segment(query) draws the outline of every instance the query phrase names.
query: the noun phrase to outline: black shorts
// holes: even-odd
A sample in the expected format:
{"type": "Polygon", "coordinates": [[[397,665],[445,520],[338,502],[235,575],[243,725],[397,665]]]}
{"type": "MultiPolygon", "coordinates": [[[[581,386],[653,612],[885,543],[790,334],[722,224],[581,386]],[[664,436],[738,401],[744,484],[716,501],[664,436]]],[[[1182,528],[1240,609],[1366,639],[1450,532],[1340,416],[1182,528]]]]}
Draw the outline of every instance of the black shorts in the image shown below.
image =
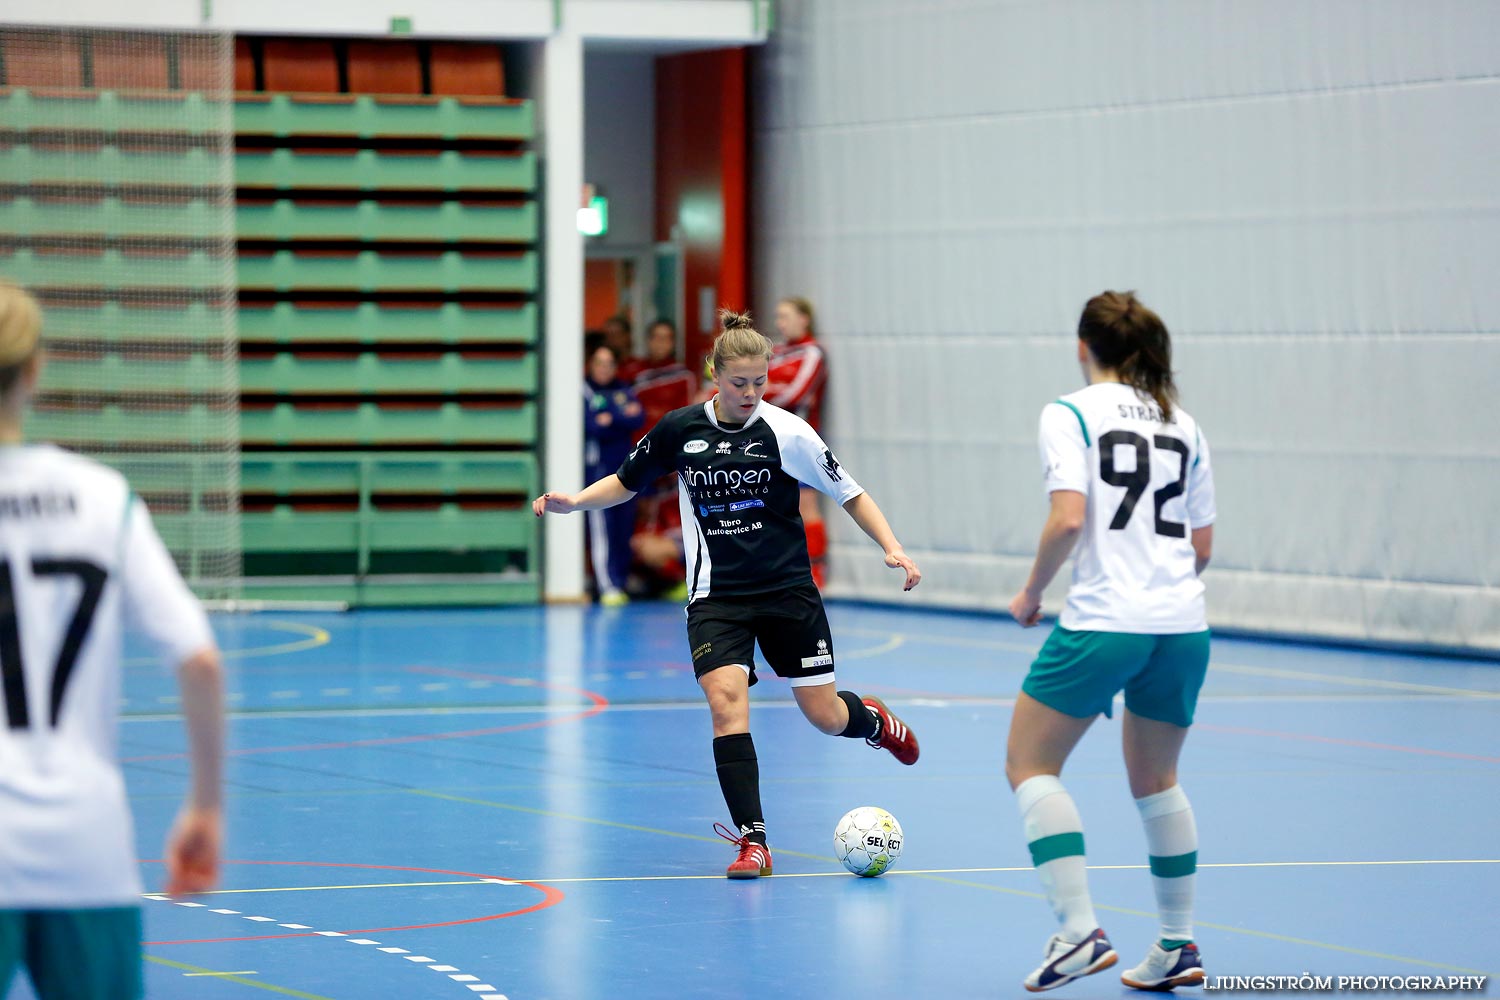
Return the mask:
{"type": "Polygon", "coordinates": [[[721,666],[742,665],[749,669],[749,684],[756,684],[754,652],[757,640],[767,662],[777,675],[790,680],[793,687],[833,682],[834,667],[832,638],[821,596],[812,581],[776,592],[742,596],[712,596],[695,601],[686,608],[688,636],[696,678],[700,678],[706,673],[721,666]]]}

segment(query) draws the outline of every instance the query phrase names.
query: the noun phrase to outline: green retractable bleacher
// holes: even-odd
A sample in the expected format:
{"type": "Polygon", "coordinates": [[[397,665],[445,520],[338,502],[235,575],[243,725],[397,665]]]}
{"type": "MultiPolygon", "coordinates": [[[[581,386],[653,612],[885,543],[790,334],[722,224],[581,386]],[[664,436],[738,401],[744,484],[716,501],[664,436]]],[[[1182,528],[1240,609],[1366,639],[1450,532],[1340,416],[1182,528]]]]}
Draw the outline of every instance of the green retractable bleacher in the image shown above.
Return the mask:
{"type": "Polygon", "coordinates": [[[239,481],[248,597],[343,600],[363,604],[484,603],[539,599],[538,533],[526,501],[537,492],[539,227],[533,103],[494,96],[239,94],[231,103],[190,92],[146,95],[105,90],[50,92],[0,87],[0,235],[0,273],[49,294],[48,335],[55,346],[43,385],[60,403],[37,407],[34,430],[41,435],[112,457],[144,497],[186,489],[186,502],[154,513],[169,540],[201,530],[206,519],[234,516],[224,505],[239,481]],[[236,167],[242,455],[234,471],[216,456],[191,452],[212,423],[208,395],[225,390],[224,360],[210,333],[222,317],[223,266],[210,251],[226,220],[211,195],[220,163],[205,141],[231,115],[239,140],[236,167]],[[172,273],[176,296],[155,295],[147,274],[172,273]],[[155,336],[177,345],[146,361],[136,349],[155,336]],[[85,144],[57,142],[58,131],[91,136],[85,144]]]}

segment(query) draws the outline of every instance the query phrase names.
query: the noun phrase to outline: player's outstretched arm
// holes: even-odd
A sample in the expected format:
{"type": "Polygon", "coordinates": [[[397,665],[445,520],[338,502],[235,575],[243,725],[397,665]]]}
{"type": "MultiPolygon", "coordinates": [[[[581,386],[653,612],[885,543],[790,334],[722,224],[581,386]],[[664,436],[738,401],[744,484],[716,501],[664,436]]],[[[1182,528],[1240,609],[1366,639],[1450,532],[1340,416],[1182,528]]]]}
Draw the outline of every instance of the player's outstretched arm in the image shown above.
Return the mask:
{"type": "Polygon", "coordinates": [[[223,669],[218,651],[210,646],[192,655],[178,668],[183,710],[188,733],[192,790],[168,837],[165,856],[168,874],[166,892],[172,895],[209,891],[217,884],[222,842],[222,774],[224,750],[223,669]]]}
{"type": "Polygon", "coordinates": [[[843,507],[859,527],[881,547],[885,555],[885,562],[888,567],[902,569],[905,573],[904,591],[910,591],[920,582],[922,575],[914,561],[907,556],[875,501],[866,493],[861,493],[845,503],[843,507]]]}
{"type": "Polygon", "coordinates": [[[538,518],[547,513],[568,513],[609,508],[624,502],[635,496],[635,492],[627,489],[616,474],[612,474],[597,481],[576,495],[557,492],[546,492],[533,501],[533,512],[538,518]]]}

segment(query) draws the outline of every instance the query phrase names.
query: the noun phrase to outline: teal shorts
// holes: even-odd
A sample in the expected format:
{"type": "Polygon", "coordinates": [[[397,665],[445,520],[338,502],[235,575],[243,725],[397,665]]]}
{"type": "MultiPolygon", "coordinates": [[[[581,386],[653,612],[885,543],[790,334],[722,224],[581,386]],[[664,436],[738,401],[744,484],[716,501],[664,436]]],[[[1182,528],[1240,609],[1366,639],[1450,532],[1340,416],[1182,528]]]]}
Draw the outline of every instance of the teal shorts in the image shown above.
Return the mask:
{"type": "Polygon", "coordinates": [[[1052,709],[1077,718],[1091,718],[1101,713],[1110,718],[1114,695],[1123,689],[1126,707],[1138,716],[1183,727],[1190,727],[1209,661],[1210,631],[1168,635],[1072,630],[1057,626],[1046,640],[1021,688],[1024,692],[1052,709]]]}
{"type": "Polygon", "coordinates": [[[39,1000],[137,1000],[143,995],[142,972],[141,913],[139,906],[45,910],[0,910],[0,997],[5,996],[19,968],[25,966],[39,1000]]]}

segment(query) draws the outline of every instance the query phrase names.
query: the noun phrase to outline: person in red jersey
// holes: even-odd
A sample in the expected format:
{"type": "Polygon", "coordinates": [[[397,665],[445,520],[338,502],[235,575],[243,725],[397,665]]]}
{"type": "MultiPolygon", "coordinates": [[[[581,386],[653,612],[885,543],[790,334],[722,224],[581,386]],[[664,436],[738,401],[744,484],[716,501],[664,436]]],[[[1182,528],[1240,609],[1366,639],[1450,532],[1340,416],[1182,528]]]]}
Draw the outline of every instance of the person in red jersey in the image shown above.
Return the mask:
{"type": "MultiPolygon", "coordinates": [[[[827,379],[826,355],[815,338],[814,308],[806,298],[785,297],[777,304],[776,327],[783,340],[776,347],[770,367],[766,400],[803,417],[820,435],[824,395],[827,379]]],[[[824,586],[826,575],[827,531],[816,489],[804,488],[801,494],[801,515],[805,528],[814,581],[820,589],[824,586]]]]}
{"type": "MultiPolygon", "coordinates": [[[[669,599],[685,600],[687,595],[682,554],[681,524],[676,512],[677,476],[670,472],[644,491],[637,506],[636,528],[631,543],[636,568],[650,589],[664,589],[669,599]]],[[[648,327],[646,358],[633,360],[637,367],[633,388],[645,412],[645,426],[653,427],[669,412],[693,404],[700,379],[677,359],[677,332],[670,321],[659,318],[648,327]]]]}
{"type": "Polygon", "coordinates": [[[646,357],[622,362],[619,377],[630,381],[638,399],[646,411],[646,426],[654,426],[666,413],[691,403],[698,388],[699,378],[677,359],[677,344],[675,327],[670,321],[658,319],[648,328],[646,357]]]}

